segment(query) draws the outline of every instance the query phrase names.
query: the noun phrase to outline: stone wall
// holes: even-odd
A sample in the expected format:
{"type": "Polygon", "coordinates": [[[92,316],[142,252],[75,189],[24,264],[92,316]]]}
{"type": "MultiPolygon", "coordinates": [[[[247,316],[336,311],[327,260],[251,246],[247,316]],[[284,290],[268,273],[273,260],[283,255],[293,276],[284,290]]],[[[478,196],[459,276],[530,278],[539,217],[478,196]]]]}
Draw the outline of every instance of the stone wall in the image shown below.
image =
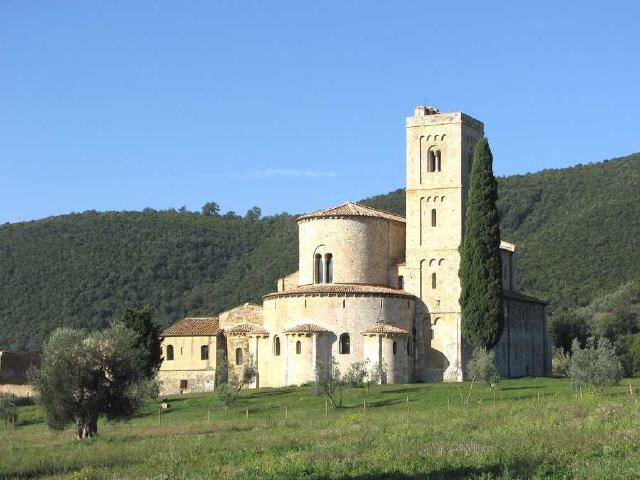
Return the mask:
{"type": "Polygon", "coordinates": [[[33,364],[37,369],[40,365],[41,357],[37,354],[6,351],[0,351],[0,384],[24,385],[28,383],[28,370],[33,364]]]}
{"type": "Polygon", "coordinates": [[[509,378],[525,376],[547,376],[551,374],[551,355],[549,339],[547,331],[547,322],[544,304],[520,300],[512,298],[505,298],[504,302],[505,310],[505,319],[504,330],[498,343],[494,348],[496,355],[496,361],[500,374],[504,378],[509,378]]]}
{"type": "MultiPolygon", "coordinates": [[[[367,357],[364,346],[365,338],[361,333],[378,322],[385,322],[412,332],[414,309],[414,299],[404,296],[371,296],[343,294],[337,295],[305,295],[269,298],[264,301],[264,326],[270,333],[270,337],[259,340],[259,360],[260,386],[279,386],[304,383],[312,380],[313,370],[310,366],[314,358],[319,361],[330,361],[331,357],[335,358],[341,371],[345,372],[352,363],[364,361],[367,357]],[[307,336],[287,335],[283,333],[287,328],[304,323],[313,323],[330,331],[307,336]],[[339,354],[339,336],[344,333],[350,334],[350,354],[339,354]],[[280,356],[275,356],[273,346],[276,335],[280,338],[281,352],[280,356]],[[296,354],[295,344],[298,339],[302,341],[302,354],[296,354]]],[[[401,376],[408,378],[412,376],[412,362],[405,362],[401,368],[408,371],[401,376]]],[[[405,354],[404,346],[400,353],[405,354]]]]}
{"type": "Polygon", "coordinates": [[[323,255],[330,253],[333,259],[333,283],[384,285],[388,285],[390,267],[400,259],[404,258],[405,239],[404,234],[404,223],[387,220],[382,218],[361,216],[344,218],[311,218],[299,222],[299,285],[314,284],[314,255],[319,254],[323,255]]]}

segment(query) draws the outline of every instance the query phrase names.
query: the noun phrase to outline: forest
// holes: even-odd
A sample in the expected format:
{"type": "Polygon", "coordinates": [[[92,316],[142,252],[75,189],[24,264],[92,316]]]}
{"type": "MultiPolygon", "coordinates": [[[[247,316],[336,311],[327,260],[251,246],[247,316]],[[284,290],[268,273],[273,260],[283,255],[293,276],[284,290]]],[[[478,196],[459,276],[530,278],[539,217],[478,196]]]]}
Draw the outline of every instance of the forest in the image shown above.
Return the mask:
{"type": "MultiPolygon", "coordinates": [[[[184,209],[159,211],[148,208],[141,212],[83,212],[0,226],[0,348],[39,352],[44,339],[59,325],[95,329],[109,325],[126,307],[137,308],[150,304],[158,321],[165,326],[188,314],[213,314],[245,302],[259,302],[262,295],[274,290],[276,279],[297,270],[297,234],[296,215],[285,214],[262,216],[257,206],[242,217],[231,212],[222,215],[214,202],[208,202],[199,213],[184,209]]],[[[498,178],[502,239],[518,244],[518,283],[521,292],[549,301],[552,317],[574,312],[596,311],[592,304],[640,278],[640,256],[637,249],[640,232],[640,153],[603,162],[498,178]]],[[[404,215],[404,190],[399,190],[365,199],[361,203],[404,215]]]]}

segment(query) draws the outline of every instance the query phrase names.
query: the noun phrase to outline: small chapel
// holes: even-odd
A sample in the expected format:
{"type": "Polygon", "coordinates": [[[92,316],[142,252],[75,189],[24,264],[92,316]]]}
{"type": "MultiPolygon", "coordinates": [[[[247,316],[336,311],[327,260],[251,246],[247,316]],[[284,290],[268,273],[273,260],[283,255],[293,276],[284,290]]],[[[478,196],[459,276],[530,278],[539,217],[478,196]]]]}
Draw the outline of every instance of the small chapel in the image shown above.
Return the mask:
{"type": "MultiPolygon", "coordinates": [[[[277,280],[275,292],[264,295],[262,305],[245,304],[213,316],[184,318],[162,332],[163,361],[159,374],[162,393],[170,393],[213,390],[216,385],[216,361],[224,357],[230,367],[240,372],[245,362],[252,361],[258,370],[253,387],[278,387],[304,384],[312,381],[318,364],[335,361],[343,373],[355,362],[383,366],[382,383],[462,381],[471,349],[465,344],[460,305],[459,251],[464,230],[465,206],[475,142],[485,136],[483,123],[461,112],[443,113],[430,106],[418,106],[406,122],[406,217],[350,202],[299,216],[299,270],[277,280]]],[[[547,331],[546,302],[517,292],[516,263],[517,245],[501,240],[504,329],[494,351],[501,378],[551,375],[551,347],[547,331]]]]}

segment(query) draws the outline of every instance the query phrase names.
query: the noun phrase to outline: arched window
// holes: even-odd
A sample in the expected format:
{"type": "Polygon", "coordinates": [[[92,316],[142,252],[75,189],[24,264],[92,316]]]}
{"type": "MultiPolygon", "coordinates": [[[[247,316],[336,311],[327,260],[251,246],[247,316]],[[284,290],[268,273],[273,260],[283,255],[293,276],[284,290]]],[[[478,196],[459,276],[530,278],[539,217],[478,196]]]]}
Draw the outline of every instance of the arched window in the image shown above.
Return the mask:
{"type": "Polygon", "coordinates": [[[403,290],[404,286],[404,280],[403,276],[398,276],[398,289],[403,290]]]}
{"type": "Polygon", "coordinates": [[[296,354],[301,354],[301,341],[297,341],[296,344],[296,354]]]}
{"type": "Polygon", "coordinates": [[[441,151],[439,150],[438,149],[435,153],[435,171],[441,172],[441,151]]]}
{"type": "Polygon", "coordinates": [[[316,254],[314,258],[314,273],[315,283],[320,284],[318,283],[322,283],[323,277],[322,259],[322,255],[320,254],[316,254]]]}
{"type": "Polygon", "coordinates": [[[434,172],[435,170],[435,156],[434,151],[429,150],[427,160],[427,172],[434,172]]]}
{"type": "Polygon", "coordinates": [[[242,348],[238,347],[235,351],[235,361],[236,365],[242,365],[243,363],[243,352],[242,348]]]}
{"type": "Polygon", "coordinates": [[[339,340],[339,353],[342,354],[350,354],[350,338],[349,334],[345,333],[344,333],[340,335],[339,340]]]}
{"type": "Polygon", "coordinates": [[[431,279],[432,289],[435,289],[437,285],[437,279],[435,271],[434,273],[432,273],[431,279]]]}
{"type": "Polygon", "coordinates": [[[437,225],[437,213],[436,209],[432,209],[431,212],[431,226],[434,227],[437,225]]]}
{"type": "Polygon", "coordinates": [[[202,345],[201,348],[201,360],[208,360],[209,358],[209,346],[207,345],[202,345]]]}
{"type": "Polygon", "coordinates": [[[273,352],[275,356],[279,356],[280,354],[280,339],[277,335],[274,339],[273,350],[273,352]]]}
{"type": "Polygon", "coordinates": [[[174,349],[173,345],[167,345],[166,350],[166,356],[167,356],[166,360],[170,361],[174,360],[174,349]]]}
{"type": "Polygon", "coordinates": [[[397,354],[397,342],[395,341],[393,341],[392,346],[392,354],[395,355],[397,354]]]}
{"type": "Polygon", "coordinates": [[[333,281],[333,258],[331,253],[327,253],[325,256],[325,278],[324,276],[325,283],[332,283],[333,281]]]}

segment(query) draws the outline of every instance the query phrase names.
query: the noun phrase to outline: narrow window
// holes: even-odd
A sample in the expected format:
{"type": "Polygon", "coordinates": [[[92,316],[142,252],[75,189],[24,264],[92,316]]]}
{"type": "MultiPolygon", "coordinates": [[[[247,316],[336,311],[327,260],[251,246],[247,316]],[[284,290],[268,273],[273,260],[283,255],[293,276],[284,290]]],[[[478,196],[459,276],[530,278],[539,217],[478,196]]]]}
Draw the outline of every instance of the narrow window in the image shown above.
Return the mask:
{"type": "Polygon", "coordinates": [[[236,348],[235,353],[235,361],[236,365],[242,365],[243,363],[243,353],[242,348],[236,348]]]}
{"type": "Polygon", "coordinates": [[[398,289],[403,290],[404,288],[404,281],[403,276],[398,276],[398,289]]]}
{"type": "Polygon", "coordinates": [[[432,289],[436,289],[437,283],[436,272],[432,273],[431,279],[432,289]]]}
{"type": "Polygon", "coordinates": [[[349,334],[345,333],[344,333],[340,335],[339,342],[339,353],[342,354],[350,354],[350,339],[349,334]]]}
{"type": "Polygon", "coordinates": [[[174,349],[173,345],[168,345],[166,349],[166,356],[167,356],[166,360],[170,361],[174,360],[174,349]]]}
{"type": "Polygon", "coordinates": [[[441,171],[441,150],[440,152],[439,150],[435,152],[435,163],[436,161],[435,168],[436,166],[435,170],[439,172],[441,171]]]}
{"type": "Polygon", "coordinates": [[[436,209],[432,209],[431,212],[431,226],[434,227],[436,226],[437,222],[437,214],[436,209]]]}
{"type": "Polygon", "coordinates": [[[186,379],[182,379],[181,381],[180,379],[180,390],[186,390],[188,385],[188,381],[186,379]]]}
{"type": "Polygon", "coordinates": [[[412,356],[412,341],[411,337],[409,337],[406,342],[406,354],[410,356],[411,354],[412,356]]]}
{"type": "Polygon", "coordinates": [[[209,358],[209,346],[207,345],[202,345],[201,348],[201,360],[208,360],[209,358]]]}
{"type": "Polygon", "coordinates": [[[332,283],[333,281],[333,262],[332,255],[333,254],[329,253],[325,255],[325,283],[332,283]]]}
{"type": "Polygon", "coordinates": [[[301,354],[301,341],[297,341],[296,344],[296,354],[301,354]]]}
{"type": "Polygon", "coordinates": [[[343,309],[346,308],[346,301],[344,298],[342,302],[342,307],[343,309]]]}
{"type": "Polygon", "coordinates": [[[434,172],[435,170],[435,156],[433,151],[429,151],[428,153],[427,168],[427,172],[434,172]]]}
{"type": "Polygon", "coordinates": [[[392,354],[395,355],[397,354],[397,342],[395,341],[393,341],[392,346],[392,354]]]}
{"type": "Polygon", "coordinates": [[[276,356],[280,356],[280,339],[277,335],[274,339],[274,349],[273,347],[274,355],[276,356]]]}
{"type": "Polygon", "coordinates": [[[315,255],[314,266],[314,273],[315,283],[320,284],[318,283],[322,283],[323,279],[322,262],[322,256],[321,254],[317,254],[315,255]]]}

